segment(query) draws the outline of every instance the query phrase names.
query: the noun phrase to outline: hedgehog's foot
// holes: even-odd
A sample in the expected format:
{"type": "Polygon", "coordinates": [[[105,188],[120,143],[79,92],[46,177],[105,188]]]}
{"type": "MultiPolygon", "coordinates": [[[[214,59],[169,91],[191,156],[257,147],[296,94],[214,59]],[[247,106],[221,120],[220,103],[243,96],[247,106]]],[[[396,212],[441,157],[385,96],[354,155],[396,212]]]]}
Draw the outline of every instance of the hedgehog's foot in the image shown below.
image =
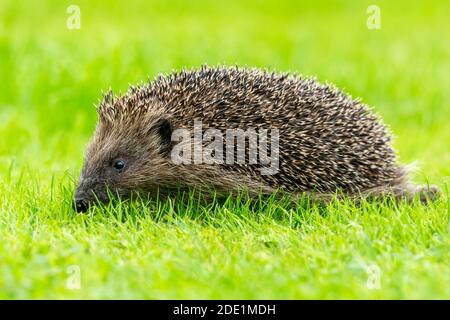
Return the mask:
{"type": "Polygon", "coordinates": [[[412,203],[416,197],[419,198],[422,204],[427,204],[434,201],[438,199],[440,195],[440,191],[438,187],[433,185],[429,186],[427,185],[423,186],[413,185],[408,185],[404,186],[389,187],[387,190],[383,190],[382,193],[383,196],[393,196],[397,200],[405,200],[408,202],[412,203]]]}
{"type": "Polygon", "coordinates": [[[347,194],[337,193],[331,193],[327,194],[307,192],[303,193],[297,193],[292,196],[292,201],[294,203],[305,196],[313,201],[325,204],[329,204],[334,199],[343,199],[347,198],[355,201],[359,203],[363,199],[374,200],[376,201],[385,198],[391,199],[397,201],[405,201],[412,203],[416,198],[416,197],[420,199],[421,203],[426,204],[435,201],[439,198],[441,193],[438,187],[433,185],[429,186],[427,185],[423,186],[411,185],[399,185],[397,186],[393,186],[374,188],[364,192],[347,194]]]}
{"type": "MultiPolygon", "coordinates": [[[[429,186],[427,185],[423,186],[411,185],[398,185],[394,186],[375,188],[367,191],[361,194],[359,198],[374,199],[389,198],[394,199],[397,201],[406,201],[412,203],[416,197],[420,199],[421,203],[426,204],[434,201],[438,199],[440,195],[440,191],[438,187],[433,185],[429,186]]],[[[354,195],[355,199],[359,196],[354,195]]]]}
{"type": "Polygon", "coordinates": [[[438,187],[434,185],[430,186],[426,185],[424,186],[411,186],[411,187],[407,189],[405,194],[406,196],[409,201],[413,201],[416,196],[418,196],[420,200],[423,204],[427,204],[428,202],[432,202],[438,199],[440,195],[440,191],[438,187]]]}

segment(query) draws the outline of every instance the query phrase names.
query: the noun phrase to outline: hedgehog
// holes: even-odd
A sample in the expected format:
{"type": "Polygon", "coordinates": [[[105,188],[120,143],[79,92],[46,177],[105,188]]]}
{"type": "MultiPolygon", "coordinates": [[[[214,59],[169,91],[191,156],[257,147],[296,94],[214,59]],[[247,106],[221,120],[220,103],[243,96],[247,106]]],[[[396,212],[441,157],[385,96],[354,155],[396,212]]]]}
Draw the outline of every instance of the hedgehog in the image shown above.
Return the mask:
{"type": "Polygon", "coordinates": [[[154,80],[131,87],[125,94],[116,96],[109,89],[97,105],[98,121],[94,134],[88,145],[75,194],[74,205],[77,211],[84,212],[95,202],[108,203],[112,196],[126,199],[136,195],[151,197],[167,194],[176,190],[202,192],[213,192],[217,195],[228,195],[246,191],[250,196],[269,195],[282,189],[293,196],[305,195],[314,199],[328,200],[337,195],[355,198],[392,196],[396,199],[413,199],[416,195],[425,202],[439,194],[437,187],[417,186],[411,183],[408,177],[411,168],[397,164],[397,157],[392,145],[392,135],[380,118],[366,105],[330,84],[320,84],[316,79],[290,73],[280,73],[266,70],[224,66],[210,67],[204,65],[199,68],[189,70],[185,69],[166,75],[158,75],[154,80]],[[236,131],[256,133],[257,137],[243,143],[238,154],[237,137],[218,139],[236,131]],[[215,135],[213,139],[204,138],[212,129],[215,135]],[[202,125],[196,132],[192,129],[196,122],[202,125]],[[276,162],[276,169],[263,172],[276,162]],[[202,139],[195,141],[195,134],[202,139]],[[273,145],[269,153],[266,148],[273,145]]]}

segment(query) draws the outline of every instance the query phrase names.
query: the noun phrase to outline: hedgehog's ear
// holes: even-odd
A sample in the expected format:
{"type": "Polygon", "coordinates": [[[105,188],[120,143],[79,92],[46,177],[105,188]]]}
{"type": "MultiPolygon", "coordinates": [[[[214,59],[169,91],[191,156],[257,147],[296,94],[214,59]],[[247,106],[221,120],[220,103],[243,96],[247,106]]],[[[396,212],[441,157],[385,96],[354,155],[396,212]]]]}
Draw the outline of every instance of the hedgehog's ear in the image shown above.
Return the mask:
{"type": "Polygon", "coordinates": [[[160,151],[162,155],[167,156],[169,155],[172,148],[172,139],[171,141],[172,133],[172,126],[170,121],[166,118],[160,118],[160,119],[156,121],[152,128],[160,137],[161,141],[160,151]]]}

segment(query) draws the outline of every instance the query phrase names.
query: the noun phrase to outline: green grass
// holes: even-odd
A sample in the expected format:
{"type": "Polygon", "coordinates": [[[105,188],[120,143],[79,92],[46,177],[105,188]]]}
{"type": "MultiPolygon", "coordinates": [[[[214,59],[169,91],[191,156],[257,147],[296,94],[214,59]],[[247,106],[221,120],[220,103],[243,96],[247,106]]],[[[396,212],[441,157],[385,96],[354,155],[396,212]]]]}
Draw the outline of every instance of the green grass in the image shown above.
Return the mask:
{"type": "Polygon", "coordinates": [[[442,1],[376,1],[381,9],[381,30],[367,30],[366,25],[368,1],[331,1],[304,3],[297,1],[144,1],[108,2],[76,1],[81,9],[81,30],[68,30],[66,8],[71,2],[50,1],[31,3],[5,0],[0,5],[0,186],[0,298],[414,298],[450,298],[450,237],[449,233],[450,115],[449,75],[450,65],[449,3],[442,1]],[[402,164],[418,160],[420,168],[413,178],[419,183],[433,182],[443,189],[445,195],[433,205],[370,203],[357,206],[347,201],[333,203],[325,208],[304,205],[293,209],[286,201],[271,198],[254,204],[242,199],[230,199],[224,203],[201,204],[193,198],[165,201],[137,202],[95,209],[85,215],[75,214],[70,205],[85,146],[95,126],[96,116],[94,107],[101,90],[111,87],[116,92],[125,91],[128,85],[162,72],[205,64],[223,63],[296,71],[332,82],[375,108],[396,135],[395,143],[402,164]],[[71,265],[80,269],[81,289],[70,289],[71,265]],[[373,268],[379,271],[379,289],[366,286],[373,268]]]}

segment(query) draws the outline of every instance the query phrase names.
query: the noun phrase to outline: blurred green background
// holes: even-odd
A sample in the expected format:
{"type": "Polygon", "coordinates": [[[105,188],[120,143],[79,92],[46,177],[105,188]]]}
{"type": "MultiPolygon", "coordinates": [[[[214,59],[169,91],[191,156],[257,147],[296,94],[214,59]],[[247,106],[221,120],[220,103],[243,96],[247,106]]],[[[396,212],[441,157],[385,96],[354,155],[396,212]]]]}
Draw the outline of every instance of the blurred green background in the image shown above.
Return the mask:
{"type": "MultiPolygon", "coordinates": [[[[81,165],[84,148],[95,126],[96,114],[94,106],[102,91],[111,87],[116,93],[125,91],[130,84],[184,67],[196,67],[204,63],[262,67],[282,71],[296,71],[324,82],[329,81],[375,108],[396,135],[395,144],[402,164],[418,160],[419,169],[414,178],[420,182],[432,182],[447,190],[450,173],[450,84],[449,80],[450,62],[450,1],[438,1],[201,1],[19,1],[1,0],[0,7],[0,151],[1,214],[0,235],[0,297],[83,297],[83,292],[67,293],[53,277],[64,279],[64,271],[52,269],[62,263],[59,257],[80,254],[72,251],[81,238],[93,236],[93,226],[71,212],[63,213],[52,201],[69,201],[81,165]],[[371,3],[381,8],[381,30],[369,30],[366,25],[369,15],[366,11],[371,3]],[[70,31],[65,24],[70,15],[66,11],[72,3],[80,7],[82,28],[70,31]],[[48,257],[51,251],[55,261],[48,257]]],[[[224,292],[210,290],[202,296],[201,288],[186,280],[188,284],[181,293],[164,289],[164,279],[160,279],[160,290],[133,295],[133,290],[123,292],[124,297],[220,297],[224,298],[379,297],[422,297],[408,282],[391,286],[381,293],[353,291],[340,281],[335,271],[352,272],[348,265],[340,265],[327,275],[336,280],[327,286],[293,289],[279,278],[287,269],[275,269],[274,277],[283,283],[278,291],[256,287],[239,290],[239,277],[223,270],[214,281],[224,292]]],[[[436,265],[421,265],[415,274],[426,289],[422,292],[432,297],[449,297],[449,289],[437,282],[448,281],[448,236],[441,239],[436,265]],[[440,278],[433,280],[426,268],[440,273],[440,278]]],[[[430,248],[429,240],[448,232],[448,201],[434,213],[437,227],[424,216],[419,222],[432,227],[424,231],[428,240],[418,244],[418,252],[430,248]]],[[[108,276],[108,258],[93,257],[86,253],[85,261],[108,276]]],[[[215,231],[191,226],[200,242],[210,240],[215,231]]],[[[176,229],[154,224],[154,231],[176,239],[176,229]]],[[[141,278],[131,275],[147,265],[136,263],[129,278],[138,287],[141,278]]],[[[90,297],[116,297],[99,289],[84,293],[90,297]]],[[[312,284],[312,273],[296,280],[312,284]]],[[[111,236],[100,252],[113,259],[107,245],[111,236]]],[[[99,276],[97,286],[106,285],[110,278],[99,276]]],[[[188,254],[180,263],[188,265],[192,260],[188,254]]],[[[157,267],[170,269],[170,259],[157,267]]],[[[406,221],[398,220],[399,226],[411,227],[406,221]]],[[[112,223],[109,230],[121,234],[112,223]]],[[[407,253],[399,249],[399,257],[407,257],[407,253]]],[[[284,257],[282,249],[273,258],[284,257]]],[[[139,245],[130,255],[144,249],[139,245]]],[[[94,236],[101,244],[101,232],[94,236]]],[[[237,241],[251,241],[251,236],[237,241]]],[[[320,259],[328,257],[325,249],[320,259]]],[[[239,260],[238,248],[233,257],[239,260]]],[[[203,285],[209,282],[204,274],[203,285]]],[[[402,246],[400,237],[395,245],[402,246]]]]}
{"type": "Polygon", "coordinates": [[[65,11],[72,2],[50,1],[5,1],[0,5],[0,19],[1,135],[0,153],[4,161],[13,159],[21,164],[30,159],[28,164],[35,169],[67,170],[80,162],[83,147],[95,125],[96,117],[93,104],[97,102],[101,91],[110,87],[116,92],[125,91],[129,85],[154,76],[158,73],[205,63],[263,67],[283,71],[295,71],[333,83],[372,106],[381,114],[397,136],[397,144],[402,162],[419,161],[425,174],[431,178],[449,176],[449,168],[440,164],[450,162],[449,153],[450,135],[447,123],[450,114],[449,79],[449,4],[445,1],[417,1],[412,4],[406,1],[377,1],[381,11],[381,30],[369,30],[366,26],[368,1],[325,1],[312,3],[299,1],[146,1],[76,2],[81,11],[81,29],[71,31],[65,26],[69,15],[65,11]]]}

